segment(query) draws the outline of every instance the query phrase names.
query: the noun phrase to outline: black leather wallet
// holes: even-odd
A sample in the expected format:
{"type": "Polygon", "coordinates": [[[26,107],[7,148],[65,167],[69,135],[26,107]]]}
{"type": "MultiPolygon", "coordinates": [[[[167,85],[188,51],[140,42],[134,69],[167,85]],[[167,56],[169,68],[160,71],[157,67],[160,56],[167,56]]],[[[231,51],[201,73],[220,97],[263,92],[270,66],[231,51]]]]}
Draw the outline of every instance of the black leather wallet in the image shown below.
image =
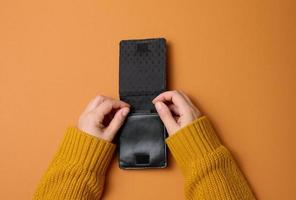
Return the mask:
{"type": "Polygon", "coordinates": [[[166,90],[166,40],[163,38],[158,38],[154,39],[134,40],[124,40],[120,42],[120,55],[119,78],[119,89],[120,99],[131,105],[131,110],[125,123],[120,130],[118,139],[119,147],[119,167],[123,169],[163,168],[167,166],[167,160],[165,140],[167,134],[165,128],[156,111],[152,101],[157,95],[166,90]]]}

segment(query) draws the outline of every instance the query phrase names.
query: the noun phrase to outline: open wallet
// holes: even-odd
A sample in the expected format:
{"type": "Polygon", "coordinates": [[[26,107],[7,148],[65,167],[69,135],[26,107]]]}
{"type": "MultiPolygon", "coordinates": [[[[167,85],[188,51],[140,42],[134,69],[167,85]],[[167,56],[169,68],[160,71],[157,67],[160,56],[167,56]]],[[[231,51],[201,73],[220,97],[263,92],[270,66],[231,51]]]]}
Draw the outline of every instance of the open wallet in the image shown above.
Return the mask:
{"type": "Polygon", "coordinates": [[[119,87],[120,100],[124,101],[131,105],[131,110],[124,124],[119,131],[118,141],[119,161],[119,168],[125,169],[165,168],[167,165],[167,157],[165,141],[167,134],[166,130],[156,111],[152,100],[159,94],[166,90],[166,40],[163,38],[157,38],[155,39],[131,40],[124,40],[120,42],[119,87]]]}

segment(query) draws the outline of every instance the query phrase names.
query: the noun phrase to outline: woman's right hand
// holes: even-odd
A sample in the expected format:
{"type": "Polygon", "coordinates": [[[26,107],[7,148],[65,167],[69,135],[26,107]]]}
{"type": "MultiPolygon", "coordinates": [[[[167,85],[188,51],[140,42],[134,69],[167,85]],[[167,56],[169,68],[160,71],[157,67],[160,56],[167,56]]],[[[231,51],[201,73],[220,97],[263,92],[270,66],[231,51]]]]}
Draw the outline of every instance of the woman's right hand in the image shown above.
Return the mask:
{"type": "Polygon", "coordinates": [[[129,110],[130,105],[122,101],[109,98],[104,96],[99,95],[91,101],[81,115],[79,119],[78,125],[78,129],[84,132],[104,140],[111,142],[120,128],[124,122],[128,114],[130,109],[129,110]]]}
{"type": "Polygon", "coordinates": [[[169,135],[173,135],[175,133],[180,129],[193,121],[198,118],[201,117],[201,112],[196,108],[188,97],[187,95],[180,91],[167,91],[162,93],[155,98],[154,98],[152,102],[154,103],[157,111],[167,130],[169,135]]]}

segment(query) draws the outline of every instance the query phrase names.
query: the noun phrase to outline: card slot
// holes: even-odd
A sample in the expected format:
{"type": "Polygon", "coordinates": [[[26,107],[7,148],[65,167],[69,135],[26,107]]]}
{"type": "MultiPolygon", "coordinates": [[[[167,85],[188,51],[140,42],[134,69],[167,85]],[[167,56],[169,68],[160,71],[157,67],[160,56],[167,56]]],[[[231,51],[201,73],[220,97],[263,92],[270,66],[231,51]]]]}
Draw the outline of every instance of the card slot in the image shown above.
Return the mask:
{"type": "Polygon", "coordinates": [[[136,91],[136,92],[134,91],[130,91],[120,92],[120,96],[122,97],[137,96],[150,96],[157,95],[165,91],[166,90],[160,90],[158,91],[136,91]]]}
{"type": "Polygon", "coordinates": [[[131,110],[130,115],[137,114],[157,114],[156,110],[154,109],[150,109],[152,110],[131,110]]]}

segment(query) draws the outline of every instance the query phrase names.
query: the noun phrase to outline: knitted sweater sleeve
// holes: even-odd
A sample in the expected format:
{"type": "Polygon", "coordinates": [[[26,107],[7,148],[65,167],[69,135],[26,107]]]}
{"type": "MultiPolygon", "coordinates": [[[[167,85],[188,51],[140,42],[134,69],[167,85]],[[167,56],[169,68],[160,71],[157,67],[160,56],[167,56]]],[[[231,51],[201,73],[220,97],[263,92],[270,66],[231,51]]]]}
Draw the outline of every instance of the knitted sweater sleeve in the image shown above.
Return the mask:
{"type": "Polygon", "coordinates": [[[177,133],[171,136],[166,139],[168,146],[181,169],[185,179],[185,200],[191,200],[203,199],[210,200],[253,200],[255,198],[246,180],[229,151],[221,143],[207,118],[204,116],[179,130],[177,133]]]}
{"type": "MultiPolygon", "coordinates": [[[[228,150],[222,146],[213,129],[210,123],[206,117],[201,117],[180,130],[175,134],[167,139],[166,141],[174,157],[181,168],[185,178],[185,194],[186,200],[207,199],[232,200],[237,199],[244,200],[255,199],[247,182],[228,150]]],[[[87,199],[100,199],[103,191],[106,170],[112,158],[113,153],[115,149],[115,145],[87,134],[75,128],[69,128],[66,133],[62,143],[54,158],[40,182],[34,195],[34,199],[72,199],[76,200],[87,199]]]]}
{"type": "Polygon", "coordinates": [[[59,149],[50,165],[41,180],[34,195],[34,199],[38,200],[53,199],[61,199],[81,200],[86,199],[90,200],[95,199],[100,199],[103,191],[106,170],[112,158],[113,153],[115,149],[115,145],[106,141],[97,138],[83,132],[76,128],[72,127],[67,130],[62,143],[59,149]]]}

